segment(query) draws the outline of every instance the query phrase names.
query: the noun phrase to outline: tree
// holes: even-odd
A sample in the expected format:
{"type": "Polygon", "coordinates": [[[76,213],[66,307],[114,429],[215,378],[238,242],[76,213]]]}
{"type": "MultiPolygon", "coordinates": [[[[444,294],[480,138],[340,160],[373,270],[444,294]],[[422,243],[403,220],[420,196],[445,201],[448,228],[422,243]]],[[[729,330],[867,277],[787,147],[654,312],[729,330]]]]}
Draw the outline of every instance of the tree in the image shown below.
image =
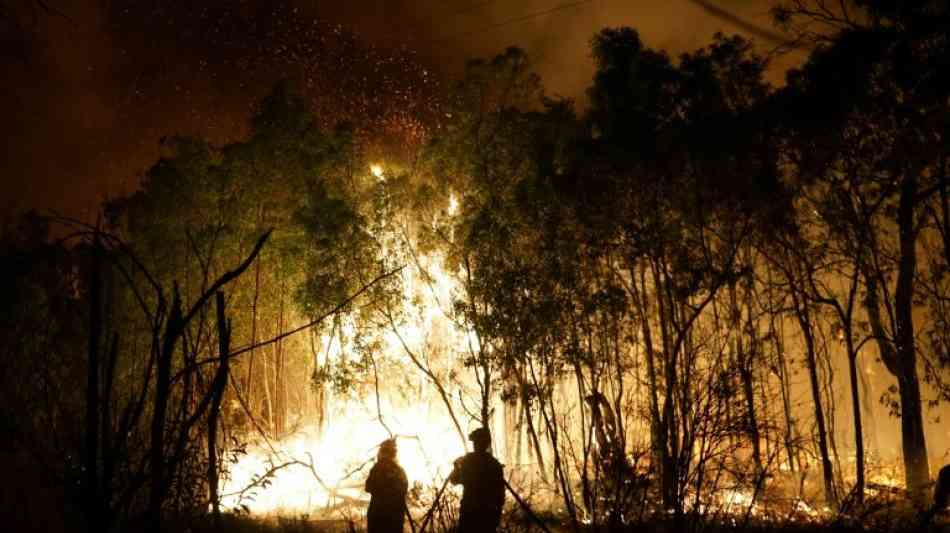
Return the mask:
{"type": "MultiPolygon", "coordinates": [[[[596,171],[616,168],[616,174],[589,175],[584,189],[603,192],[590,205],[604,205],[603,213],[621,213],[618,229],[632,300],[638,309],[649,379],[654,452],[660,469],[664,504],[681,515],[690,466],[705,467],[704,461],[692,462],[693,440],[709,429],[703,423],[724,424],[709,410],[717,400],[692,387],[720,387],[696,378],[700,358],[696,328],[709,314],[721,290],[733,285],[744,276],[739,253],[751,235],[752,221],[768,223],[784,205],[767,132],[753,117],[769,91],[761,79],[763,62],[750,54],[750,45],[741,39],[718,36],[712,46],[684,56],[676,66],[664,55],[644,48],[632,29],[603,30],[592,42],[599,69],[590,93],[592,102],[590,118],[595,134],[593,144],[603,162],[584,165],[596,171]],[[716,132],[730,131],[728,138],[716,132]]],[[[747,396],[748,433],[758,447],[753,398],[747,396]]],[[[707,354],[710,378],[722,370],[721,354],[707,354]]],[[[747,355],[737,354],[746,391],[750,382],[747,355]]]]}
{"type": "Polygon", "coordinates": [[[780,20],[792,25],[821,19],[831,25],[824,44],[814,52],[805,68],[789,75],[789,92],[799,94],[799,102],[789,107],[797,114],[791,122],[796,130],[811,137],[799,141],[808,145],[799,164],[811,176],[858,173],[857,187],[849,191],[858,213],[853,231],[865,248],[860,254],[865,291],[864,306],[883,362],[898,383],[906,486],[919,502],[930,477],[923,423],[918,351],[913,308],[918,289],[918,246],[927,202],[938,190],[942,176],[934,170],[945,148],[940,125],[946,121],[947,81],[945,71],[937,67],[946,53],[945,26],[948,14],[943,6],[921,2],[902,10],[889,2],[854,2],[855,11],[830,12],[820,15],[806,8],[806,2],[798,2],[777,11],[780,20]],[[897,273],[893,286],[888,281],[888,271],[897,273]],[[881,306],[888,311],[888,324],[881,318],[881,306]]]}

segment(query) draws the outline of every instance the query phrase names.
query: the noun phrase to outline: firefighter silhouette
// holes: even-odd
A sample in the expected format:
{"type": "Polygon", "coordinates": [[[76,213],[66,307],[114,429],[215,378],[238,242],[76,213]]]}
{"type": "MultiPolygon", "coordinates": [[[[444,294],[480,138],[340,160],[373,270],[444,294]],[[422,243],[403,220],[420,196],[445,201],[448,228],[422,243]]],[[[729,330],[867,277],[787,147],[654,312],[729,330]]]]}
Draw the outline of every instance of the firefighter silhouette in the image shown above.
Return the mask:
{"type": "Polygon", "coordinates": [[[389,439],[381,442],[376,462],[372,468],[366,481],[365,490],[372,495],[367,514],[367,533],[402,533],[406,507],[406,496],[408,488],[408,483],[406,475],[402,467],[396,462],[397,448],[395,439],[389,439]]]}
{"type": "Polygon", "coordinates": [[[950,464],[941,468],[938,475],[935,488],[933,505],[932,509],[935,514],[945,510],[950,500],[950,464]]]}
{"type": "Polygon", "coordinates": [[[456,460],[448,481],[464,486],[459,515],[458,533],[494,533],[499,525],[505,496],[505,483],[502,465],[490,454],[491,436],[487,428],[478,428],[469,435],[474,451],[456,460]]]}
{"type": "Polygon", "coordinates": [[[927,527],[932,523],[936,516],[945,511],[950,500],[950,465],[946,465],[939,471],[934,490],[933,503],[931,507],[922,513],[922,524],[927,527]]]}

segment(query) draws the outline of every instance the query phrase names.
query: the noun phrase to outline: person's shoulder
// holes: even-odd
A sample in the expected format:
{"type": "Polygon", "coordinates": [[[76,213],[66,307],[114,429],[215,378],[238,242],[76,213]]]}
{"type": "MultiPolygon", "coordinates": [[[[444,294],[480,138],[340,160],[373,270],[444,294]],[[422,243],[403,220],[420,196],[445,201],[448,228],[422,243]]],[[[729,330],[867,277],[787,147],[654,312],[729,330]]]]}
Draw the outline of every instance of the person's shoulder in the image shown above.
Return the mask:
{"type": "Polygon", "coordinates": [[[484,461],[501,466],[501,464],[496,457],[489,452],[484,452],[479,454],[480,458],[484,461]]]}
{"type": "Polygon", "coordinates": [[[467,455],[472,456],[472,461],[476,462],[483,466],[487,466],[493,469],[502,469],[503,465],[491,454],[487,452],[473,452],[467,455]]]}
{"type": "Polygon", "coordinates": [[[492,477],[496,477],[500,478],[504,476],[504,465],[496,458],[492,455],[487,453],[480,457],[480,469],[486,474],[492,477]]]}
{"type": "Polygon", "coordinates": [[[388,470],[397,472],[404,473],[403,467],[397,462],[393,461],[389,461],[383,466],[388,470]]]}
{"type": "Polygon", "coordinates": [[[494,457],[492,456],[491,458],[493,467],[497,472],[502,473],[504,469],[504,464],[503,464],[494,457]]]}

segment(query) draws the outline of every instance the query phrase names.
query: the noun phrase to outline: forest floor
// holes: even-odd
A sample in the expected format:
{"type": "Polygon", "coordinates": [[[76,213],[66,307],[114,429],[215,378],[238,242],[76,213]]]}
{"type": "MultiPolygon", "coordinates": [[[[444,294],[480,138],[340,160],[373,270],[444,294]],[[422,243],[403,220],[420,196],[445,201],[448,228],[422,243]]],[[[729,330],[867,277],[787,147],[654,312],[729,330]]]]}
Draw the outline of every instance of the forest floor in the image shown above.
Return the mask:
{"type": "MultiPolygon", "coordinates": [[[[687,526],[675,526],[671,523],[651,522],[628,525],[616,533],[827,533],[950,533],[950,519],[944,517],[927,527],[922,527],[916,515],[906,514],[878,518],[867,522],[846,524],[841,522],[815,523],[756,524],[714,523],[694,523],[687,526]]],[[[340,520],[316,520],[300,516],[285,516],[258,518],[242,515],[225,515],[220,525],[216,527],[209,522],[192,523],[182,528],[174,527],[169,533],[285,533],[361,533],[365,531],[365,523],[340,520]]],[[[531,523],[503,523],[498,533],[517,533],[540,532],[540,528],[531,523]]],[[[546,525],[551,533],[568,533],[569,528],[550,523],[546,525]]],[[[429,528],[427,533],[449,533],[440,529],[436,530],[429,528]]],[[[404,531],[411,531],[408,522],[404,531]]],[[[591,528],[588,533],[595,533],[591,528]]]]}

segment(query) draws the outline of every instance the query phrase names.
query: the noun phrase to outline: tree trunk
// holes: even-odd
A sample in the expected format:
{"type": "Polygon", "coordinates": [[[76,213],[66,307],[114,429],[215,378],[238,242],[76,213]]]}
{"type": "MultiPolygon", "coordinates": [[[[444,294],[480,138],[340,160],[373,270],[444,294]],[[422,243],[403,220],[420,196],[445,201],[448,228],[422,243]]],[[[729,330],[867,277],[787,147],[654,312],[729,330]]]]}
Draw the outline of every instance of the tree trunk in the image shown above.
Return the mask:
{"type": "Polygon", "coordinates": [[[921,503],[926,499],[930,476],[922,413],[919,382],[917,373],[915,337],[913,314],[913,301],[917,262],[916,251],[917,231],[914,214],[918,186],[916,172],[910,171],[903,180],[897,218],[900,246],[900,257],[895,296],[895,337],[899,389],[901,402],[902,449],[904,458],[906,483],[912,498],[921,503]]]}
{"type": "Polygon", "coordinates": [[[252,393],[253,389],[255,350],[253,347],[257,342],[257,333],[258,305],[260,289],[261,275],[261,260],[259,257],[255,262],[255,275],[254,290],[252,299],[251,320],[251,344],[252,348],[248,355],[248,361],[244,392],[248,403],[251,408],[249,416],[254,416],[255,412],[253,408],[255,404],[252,393]]]}
{"type": "Polygon", "coordinates": [[[85,506],[90,529],[95,530],[100,528],[100,510],[98,466],[99,437],[100,425],[99,419],[100,411],[99,383],[100,373],[100,340],[102,332],[100,260],[100,242],[98,232],[93,242],[92,261],[89,284],[89,329],[87,367],[85,436],[84,465],[84,490],[86,498],[85,506]]]}
{"type": "Polygon", "coordinates": [[[735,283],[731,283],[730,287],[732,328],[735,332],[735,353],[739,367],[740,378],[743,386],[743,394],[746,405],[746,423],[750,441],[752,446],[753,460],[756,470],[756,475],[761,475],[764,469],[762,457],[760,437],[755,408],[754,395],[753,370],[755,350],[755,334],[752,325],[752,311],[751,294],[746,299],[748,314],[748,320],[747,327],[743,327],[742,310],[739,304],[735,283]],[[743,345],[743,330],[748,333],[749,341],[748,346],[743,345]]]}
{"type": "Polygon", "coordinates": [[[784,350],[784,328],[776,324],[776,319],[780,318],[773,294],[772,268],[767,264],[769,328],[769,332],[772,339],[777,360],[775,366],[782,398],[785,429],[783,440],[787,455],[789,471],[793,472],[798,470],[797,455],[794,450],[793,443],[795,439],[793,418],[791,412],[789,373],[784,350]]]}
{"type": "Polygon", "coordinates": [[[528,394],[529,389],[528,384],[522,372],[526,372],[525,368],[520,368],[514,373],[518,380],[518,384],[520,392],[519,401],[523,411],[529,439],[530,447],[537,462],[538,466],[537,470],[543,482],[547,484],[546,466],[540,442],[530,408],[531,402],[529,401],[528,394]]]}
{"type": "Polygon", "coordinates": [[[523,402],[519,397],[512,406],[512,416],[514,420],[513,426],[516,430],[513,432],[514,444],[512,448],[514,451],[513,456],[515,464],[520,464],[524,463],[524,429],[524,409],[522,406],[523,402]]]}
{"type": "Polygon", "coordinates": [[[815,343],[810,317],[804,302],[800,301],[793,291],[793,296],[797,318],[804,337],[806,348],[806,364],[809,376],[818,434],[818,444],[822,465],[825,498],[828,503],[833,506],[837,504],[837,498],[834,483],[834,470],[829,454],[828,442],[824,410],[822,406],[820,387],[817,372],[817,363],[815,343]]]}
{"type": "Polygon", "coordinates": [[[101,397],[102,408],[101,423],[101,452],[103,466],[100,478],[100,504],[101,522],[106,530],[110,527],[113,516],[112,508],[113,492],[113,479],[117,457],[115,451],[116,442],[112,418],[112,399],[114,380],[118,357],[118,333],[113,333],[108,359],[106,363],[104,380],[101,397]]]}
{"type": "Polygon", "coordinates": [[[751,362],[745,362],[740,371],[746,405],[747,421],[749,436],[752,445],[753,459],[756,469],[756,474],[761,475],[764,471],[764,465],[762,460],[761,443],[760,441],[761,437],[758,426],[754,402],[754,397],[753,376],[751,367],[751,362]]]}
{"type": "Polygon", "coordinates": [[[799,470],[798,457],[793,445],[795,438],[795,432],[794,419],[791,412],[790,385],[788,366],[784,351],[784,345],[782,341],[778,336],[780,332],[774,332],[775,337],[776,353],[778,360],[778,367],[780,374],[779,378],[782,398],[785,427],[784,443],[789,463],[789,470],[793,472],[799,470]]]}
{"type": "Polygon", "coordinates": [[[221,405],[229,374],[229,362],[231,327],[225,316],[225,302],[223,292],[218,292],[216,296],[219,349],[220,362],[212,386],[212,397],[208,420],[207,442],[208,464],[207,480],[209,488],[209,497],[211,502],[213,518],[216,526],[220,526],[220,498],[218,492],[219,475],[218,470],[217,439],[218,422],[221,405]]]}
{"type": "Polygon", "coordinates": [[[672,325],[668,320],[673,311],[667,309],[664,295],[666,287],[659,274],[658,260],[654,259],[652,263],[652,271],[657,301],[657,313],[663,349],[663,370],[665,395],[662,408],[658,414],[658,447],[661,482],[661,491],[664,508],[673,511],[676,519],[680,518],[682,514],[677,489],[677,482],[675,428],[673,396],[676,388],[675,377],[675,364],[670,331],[672,325]]]}
{"type": "Polygon", "coordinates": [[[665,464],[666,434],[662,430],[658,393],[659,387],[656,366],[656,356],[652,334],[652,329],[649,323],[648,309],[645,304],[646,295],[645,284],[645,272],[640,269],[640,286],[638,291],[636,279],[631,284],[631,294],[638,313],[644,345],[644,352],[647,369],[649,404],[651,436],[651,446],[654,464],[661,465],[665,464]]]}
{"type": "Polygon", "coordinates": [[[858,385],[858,379],[856,362],[857,356],[854,346],[850,324],[845,324],[844,332],[847,352],[851,394],[852,398],[855,439],[855,459],[856,479],[854,489],[857,503],[863,503],[865,486],[865,454],[863,436],[861,408],[858,385]]]}
{"type": "Polygon", "coordinates": [[[148,527],[150,531],[157,533],[161,530],[161,511],[165,497],[165,451],[164,447],[167,410],[171,380],[171,367],[176,341],[183,327],[180,295],[176,287],[171,308],[158,358],[152,420],[150,428],[150,439],[149,462],[151,473],[149,503],[148,509],[149,519],[148,527]]]}
{"type": "Polygon", "coordinates": [[[267,419],[267,423],[266,427],[272,436],[276,436],[274,421],[274,415],[273,400],[271,391],[270,366],[271,368],[270,359],[266,350],[262,352],[262,371],[263,377],[262,381],[267,419]]]}
{"type": "MultiPolygon", "coordinates": [[[[275,344],[275,385],[274,396],[275,418],[275,431],[278,436],[282,436],[285,431],[286,409],[285,372],[284,363],[285,359],[284,344],[283,338],[275,344]]],[[[277,336],[282,335],[284,322],[284,309],[283,284],[282,284],[279,299],[279,305],[277,327],[277,336]]]]}

